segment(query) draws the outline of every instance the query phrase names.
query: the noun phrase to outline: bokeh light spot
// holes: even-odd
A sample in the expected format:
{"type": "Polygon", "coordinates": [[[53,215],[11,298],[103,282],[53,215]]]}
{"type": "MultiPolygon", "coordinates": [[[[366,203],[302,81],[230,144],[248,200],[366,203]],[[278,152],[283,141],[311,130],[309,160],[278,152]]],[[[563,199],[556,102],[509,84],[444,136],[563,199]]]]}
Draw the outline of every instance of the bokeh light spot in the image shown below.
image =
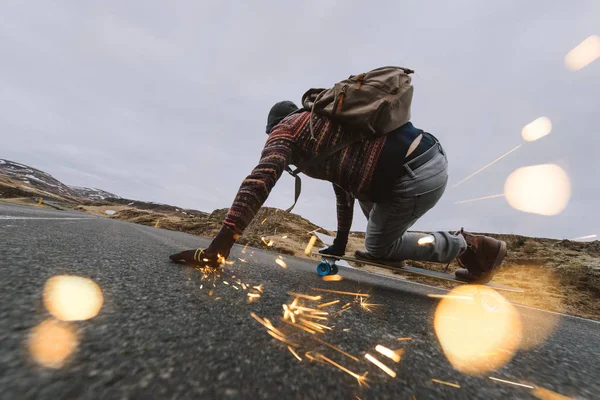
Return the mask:
{"type": "Polygon", "coordinates": [[[546,117],[540,117],[533,121],[523,127],[522,132],[522,138],[526,141],[531,142],[539,139],[547,135],[551,132],[552,128],[552,124],[550,119],[546,117]]]}
{"type": "Polygon", "coordinates": [[[51,314],[58,319],[64,321],[77,321],[86,320],[95,317],[100,310],[103,304],[103,296],[100,287],[92,280],[86,278],[75,276],[62,275],[53,277],[46,282],[43,293],[43,300],[46,307],[51,314]]]}
{"type": "Polygon", "coordinates": [[[571,194],[571,186],[569,178],[565,171],[557,165],[549,164],[545,164],[520,168],[513,172],[507,179],[504,186],[504,190],[505,196],[509,204],[514,208],[524,212],[550,216],[559,214],[565,209],[569,201],[571,194]]]}
{"type": "Polygon", "coordinates": [[[572,71],[576,71],[588,65],[600,57],[600,37],[596,35],[591,35],[568,53],[565,58],[565,66],[572,71]]]}
{"type": "Polygon", "coordinates": [[[76,332],[66,323],[52,319],[49,319],[34,328],[30,334],[28,343],[31,356],[37,363],[45,367],[52,368],[59,368],[63,366],[68,357],[74,353],[78,346],[78,338],[76,332]]]}
{"type": "Polygon", "coordinates": [[[513,306],[491,288],[477,285],[463,285],[452,290],[449,295],[441,300],[436,310],[434,321],[434,328],[445,355],[454,368],[463,373],[471,375],[485,374],[498,369],[510,362],[519,347],[522,336],[522,329],[519,315],[513,306]]]}

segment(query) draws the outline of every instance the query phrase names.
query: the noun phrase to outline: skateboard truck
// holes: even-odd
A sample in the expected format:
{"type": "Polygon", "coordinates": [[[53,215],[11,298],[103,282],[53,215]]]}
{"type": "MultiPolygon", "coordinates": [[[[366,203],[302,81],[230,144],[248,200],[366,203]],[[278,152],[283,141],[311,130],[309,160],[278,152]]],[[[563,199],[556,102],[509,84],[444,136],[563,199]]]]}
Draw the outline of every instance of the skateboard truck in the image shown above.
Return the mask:
{"type": "Polygon", "coordinates": [[[324,255],[322,255],[323,259],[317,266],[316,270],[318,275],[322,277],[329,275],[334,275],[338,274],[339,268],[335,263],[336,259],[332,258],[328,258],[324,255]]]}

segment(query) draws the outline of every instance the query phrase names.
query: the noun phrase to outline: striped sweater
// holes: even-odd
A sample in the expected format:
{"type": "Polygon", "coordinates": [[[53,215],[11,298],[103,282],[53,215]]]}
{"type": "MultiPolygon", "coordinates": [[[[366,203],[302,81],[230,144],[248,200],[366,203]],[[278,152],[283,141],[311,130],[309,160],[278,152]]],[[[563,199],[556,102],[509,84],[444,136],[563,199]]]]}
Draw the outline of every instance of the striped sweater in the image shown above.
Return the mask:
{"type": "MultiPolygon", "coordinates": [[[[302,112],[288,116],[282,120],[270,133],[263,150],[258,164],[244,180],[224,221],[224,226],[240,235],[252,220],[269,195],[272,189],[289,164],[296,165],[305,160],[309,159],[340,142],[343,137],[343,132],[327,118],[315,115],[313,117],[314,140],[311,136],[309,120],[310,112],[302,112]]],[[[356,195],[367,191],[380,154],[385,142],[385,136],[370,140],[364,140],[348,147],[320,163],[310,167],[303,172],[307,176],[332,182],[336,196],[337,204],[338,232],[349,232],[352,223],[354,204],[356,195]]]]}

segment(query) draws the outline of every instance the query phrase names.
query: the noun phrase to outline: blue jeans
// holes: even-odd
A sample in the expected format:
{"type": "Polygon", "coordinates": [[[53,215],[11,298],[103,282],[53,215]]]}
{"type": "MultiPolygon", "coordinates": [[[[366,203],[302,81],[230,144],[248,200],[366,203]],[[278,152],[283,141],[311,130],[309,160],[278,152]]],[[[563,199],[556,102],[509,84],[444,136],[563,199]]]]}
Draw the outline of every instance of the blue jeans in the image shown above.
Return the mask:
{"type": "Polygon", "coordinates": [[[392,189],[391,200],[384,203],[373,203],[367,200],[358,200],[362,210],[368,220],[365,244],[367,250],[371,256],[382,259],[399,260],[431,261],[446,263],[450,262],[467,246],[463,237],[459,235],[453,235],[447,232],[432,232],[431,234],[435,239],[433,244],[418,245],[418,240],[430,234],[406,232],[414,223],[437,203],[444,193],[448,181],[447,158],[440,144],[436,143],[433,147],[403,166],[406,170],[405,174],[397,180],[392,189]],[[432,157],[430,152],[434,152],[433,158],[414,170],[409,166],[422,157],[432,157]]]}

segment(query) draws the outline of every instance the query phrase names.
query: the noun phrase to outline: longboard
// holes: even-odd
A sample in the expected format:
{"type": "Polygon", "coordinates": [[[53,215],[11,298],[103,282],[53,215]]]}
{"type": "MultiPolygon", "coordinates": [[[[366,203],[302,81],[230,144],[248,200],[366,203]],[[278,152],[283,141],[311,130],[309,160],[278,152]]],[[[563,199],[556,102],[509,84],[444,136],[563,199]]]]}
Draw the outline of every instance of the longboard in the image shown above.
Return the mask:
{"type": "MultiPolygon", "coordinates": [[[[341,260],[366,264],[394,271],[402,271],[418,275],[450,281],[463,284],[469,284],[469,282],[458,279],[453,275],[446,273],[404,265],[404,262],[395,262],[385,263],[366,260],[356,258],[347,256],[342,256],[326,255],[312,252],[312,254],[322,258],[322,262],[317,265],[317,273],[319,276],[334,275],[338,273],[338,267],[334,262],[341,260]]],[[[482,285],[495,289],[505,291],[522,293],[525,290],[491,282],[482,285]]]]}

